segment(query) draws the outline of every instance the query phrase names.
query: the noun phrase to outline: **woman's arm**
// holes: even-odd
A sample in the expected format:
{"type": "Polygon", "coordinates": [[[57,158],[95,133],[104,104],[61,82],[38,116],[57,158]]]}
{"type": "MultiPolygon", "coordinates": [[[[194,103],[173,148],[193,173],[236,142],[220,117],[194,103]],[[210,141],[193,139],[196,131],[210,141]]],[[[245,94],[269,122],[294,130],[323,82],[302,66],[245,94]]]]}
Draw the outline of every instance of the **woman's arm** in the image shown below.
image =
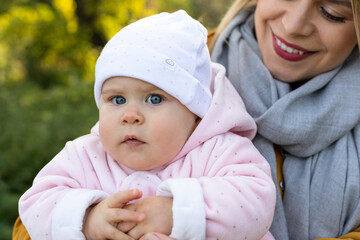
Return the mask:
{"type": "Polygon", "coordinates": [[[354,232],[351,232],[345,235],[338,238],[325,238],[315,239],[318,240],[334,240],[338,239],[355,240],[360,240],[360,227],[354,230],[354,232]]]}

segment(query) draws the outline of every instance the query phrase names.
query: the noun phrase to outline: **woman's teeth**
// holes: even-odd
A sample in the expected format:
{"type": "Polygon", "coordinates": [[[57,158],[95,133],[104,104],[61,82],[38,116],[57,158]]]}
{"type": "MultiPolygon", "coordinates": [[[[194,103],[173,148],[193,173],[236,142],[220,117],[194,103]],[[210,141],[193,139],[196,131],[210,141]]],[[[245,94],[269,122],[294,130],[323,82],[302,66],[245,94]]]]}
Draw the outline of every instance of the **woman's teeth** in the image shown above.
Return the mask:
{"type": "Polygon", "coordinates": [[[279,47],[283,50],[289,53],[294,54],[303,55],[304,53],[304,51],[301,51],[290,47],[281,42],[280,40],[276,38],[276,42],[279,47]]]}

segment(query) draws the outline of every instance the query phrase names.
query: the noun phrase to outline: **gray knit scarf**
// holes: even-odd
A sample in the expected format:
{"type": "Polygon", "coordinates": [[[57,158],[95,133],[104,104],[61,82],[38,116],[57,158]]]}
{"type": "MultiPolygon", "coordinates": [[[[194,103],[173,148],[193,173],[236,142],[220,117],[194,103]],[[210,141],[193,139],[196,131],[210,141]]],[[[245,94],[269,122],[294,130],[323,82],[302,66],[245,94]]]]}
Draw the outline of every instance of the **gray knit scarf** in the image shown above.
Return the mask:
{"type": "Polygon", "coordinates": [[[338,68],[315,77],[293,91],[289,84],[274,79],[264,65],[253,31],[254,27],[253,11],[242,11],[231,23],[222,35],[215,46],[212,56],[214,61],[222,63],[227,69],[227,75],[244,100],[246,107],[255,120],[258,126],[258,134],[254,140],[254,144],[270,163],[274,180],[276,183],[276,162],[273,144],[281,146],[285,154],[283,169],[285,188],[283,201],[278,191],[274,221],[270,230],[278,240],[299,240],[314,239],[322,237],[337,237],[349,232],[360,226],[360,61],[357,47],[345,62],[338,68]]]}

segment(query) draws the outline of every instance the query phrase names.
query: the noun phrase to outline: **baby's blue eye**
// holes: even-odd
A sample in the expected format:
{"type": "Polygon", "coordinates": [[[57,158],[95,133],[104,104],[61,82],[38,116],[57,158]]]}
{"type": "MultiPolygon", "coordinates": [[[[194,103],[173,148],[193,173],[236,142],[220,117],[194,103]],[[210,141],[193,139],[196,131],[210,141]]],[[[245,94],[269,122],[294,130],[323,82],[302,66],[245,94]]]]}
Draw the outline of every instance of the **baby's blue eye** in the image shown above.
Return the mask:
{"type": "Polygon", "coordinates": [[[153,104],[160,104],[163,100],[163,98],[161,96],[154,94],[150,95],[146,100],[146,102],[153,104]]]}
{"type": "Polygon", "coordinates": [[[124,104],[126,103],[126,99],[124,97],[120,96],[116,96],[112,98],[112,102],[117,105],[124,104]]]}

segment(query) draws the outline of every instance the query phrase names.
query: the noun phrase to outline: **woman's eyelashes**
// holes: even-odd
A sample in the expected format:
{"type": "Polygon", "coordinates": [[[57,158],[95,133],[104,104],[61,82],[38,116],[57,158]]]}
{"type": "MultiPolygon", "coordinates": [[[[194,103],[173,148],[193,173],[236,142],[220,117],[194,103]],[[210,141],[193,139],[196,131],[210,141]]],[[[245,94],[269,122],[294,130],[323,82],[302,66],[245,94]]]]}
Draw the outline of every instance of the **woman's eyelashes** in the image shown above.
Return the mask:
{"type": "Polygon", "coordinates": [[[331,21],[342,23],[345,23],[345,19],[346,18],[342,17],[335,16],[329,13],[324,7],[320,7],[320,11],[323,16],[327,19],[331,21]]]}

